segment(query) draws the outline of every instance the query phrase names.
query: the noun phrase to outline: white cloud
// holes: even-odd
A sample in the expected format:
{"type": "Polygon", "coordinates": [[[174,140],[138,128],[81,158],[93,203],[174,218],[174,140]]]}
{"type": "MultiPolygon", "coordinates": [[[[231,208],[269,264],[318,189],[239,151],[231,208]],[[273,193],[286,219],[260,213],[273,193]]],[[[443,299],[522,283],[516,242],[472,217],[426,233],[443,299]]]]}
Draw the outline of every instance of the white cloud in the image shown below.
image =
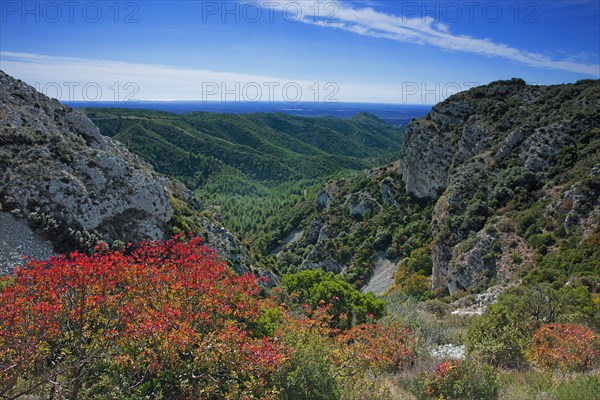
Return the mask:
{"type": "Polygon", "coordinates": [[[146,64],[107,60],[102,60],[0,51],[0,69],[28,83],[47,95],[63,101],[106,101],[135,99],[147,100],[270,101],[290,101],[321,102],[332,100],[338,100],[344,102],[402,102],[401,88],[390,85],[383,87],[357,85],[341,82],[314,82],[300,79],[215,71],[200,69],[182,68],[166,65],[146,64]]]}
{"type": "Polygon", "coordinates": [[[480,39],[465,35],[452,34],[448,26],[438,22],[431,18],[413,18],[398,16],[377,11],[370,7],[358,8],[339,0],[319,0],[309,1],[287,0],[283,1],[261,0],[245,0],[257,3],[266,8],[279,10],[290,19],[320,26],[345,30],[362,35],[393,40],[401,42],[433,46],[444,50],[465,52],[490,57],[498,57],[532,67],[567,71],[600,78],[600,65],[587,63],[573,60],[573,56],[562,59],[553,59],[545,55],[521,50],[501,43],[497,43],[490,39],[480,39]],[[333,18],[324,18],[331,15],[335,10],[333,18]],[[298,13],[294,13],[295,10],[302,10],[298,13]],[[318,15],[315,10],[321,10],[318,15]]]}
{"type": "MultiPolygon", "coordinates": [[[[260,92],[262,101],[269,100],[282,100],[284,84],[301,88],[304,99],[310,94],[309,88],[314,82],[277,77],[185,68],[166,65],[148,64],[43,55],[26,53],[0,52],[0,69],[23,80],[28,83],[61,100],[101,100],[105,101],[129,99],[182,100],[197,100],[220,101],[223,97],[227,100],[255,100],[260,92]],[[97,99],[98,90],[101,94],[97,99]]],[[[294,88],[290,87],[287,93],[291,99],[296,96],[294,88]]]]}

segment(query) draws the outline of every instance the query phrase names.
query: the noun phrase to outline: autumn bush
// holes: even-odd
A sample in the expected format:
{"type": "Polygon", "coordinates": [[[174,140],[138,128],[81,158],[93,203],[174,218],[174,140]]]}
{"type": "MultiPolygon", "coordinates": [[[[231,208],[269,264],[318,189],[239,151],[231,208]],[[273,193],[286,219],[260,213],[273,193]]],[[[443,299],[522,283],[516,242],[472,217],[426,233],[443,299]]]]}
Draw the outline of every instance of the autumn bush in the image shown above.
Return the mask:
{"type": "Polygon", "coordinates": [[[571,324],[547,324],[540,327],[533,336],[532,347],[528,353],[528,357],[532,364],[549,370],[558,369],[564,372],[573,371],[582,371],[590,369],[598,360],[600,347],[600,342],[598,337],[589,329],[585,327],[571,324]]]}
{"type": "Polygon", "coordinates": [[[50,398],[131,399],[141,398],[164,399],[231,399],[318,398],[317,393],[329,393],[326,398],[335,398],[348,380],[358,381],[368,374],[398,371],[410,363],[413,357],[409,332],[395,326],[385,327],[377,323],[364,301],[371,300],[350,291],[351,287],[342,286],[340,294],[355,300],[350,309],[364,313],[363,324],[353,325],[327,292],[340,287],[335,282],[322,286],[329,301],[319,300],[317,304],[297,306],[297,296],[276,288],[269,293],[252,274],[237,275],[197,238],[180,235],[166,242],[145,243],[115,251],[100,248],[92,255],[76,253],[43,261],[33,261],[15,270],[13,277],[0,282],[0,397],[9,398],[30,395],[50,398]]]}
{"type": "Polygon", "coordinates": [[[57,391],[71,398],[84,397],[85,390],[94,390],[95,382],[100,382],[98,362],[110,360],[103,373],[114,374],[116,369],[129,378],[121,383],[120,393],[124,396],[140,397],[145,396],[222,398],[257,395],[274,392],[270,378],[287,357],[288,348],[272,338],[252,338],[248,326],[259,318],[267,300],[259,297],[260,288],[255,277],[248,275],[237,276],[195,237],[186,242],[180,236],[165,243],[147,243],[126,252],[100,250],[92,256],[73,252],[69,258],[59,257],[44,261],[35,261],[15,270],[14,283],[4,287],[0,295],[1,395],[9,397],[41,390],[57,391]]]}

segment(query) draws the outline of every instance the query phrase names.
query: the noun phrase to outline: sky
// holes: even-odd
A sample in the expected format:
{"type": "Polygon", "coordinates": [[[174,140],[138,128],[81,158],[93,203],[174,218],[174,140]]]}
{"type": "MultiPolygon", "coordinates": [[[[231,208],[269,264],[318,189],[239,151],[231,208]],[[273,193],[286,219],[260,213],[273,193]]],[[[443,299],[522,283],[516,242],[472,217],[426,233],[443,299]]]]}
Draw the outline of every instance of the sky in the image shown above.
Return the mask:
{"type": "Polygon", "coordinates": [[[204,1],[0,1],[0,69],[32,85],[49,96],[65,101],[125,101],[148,100],[360,102],[411,104],[434,104],[456,92],[497,80],[519,77],[532,84],[555,84],[600,78],[600,0],[518,1],[274,0],[204,1]]]}

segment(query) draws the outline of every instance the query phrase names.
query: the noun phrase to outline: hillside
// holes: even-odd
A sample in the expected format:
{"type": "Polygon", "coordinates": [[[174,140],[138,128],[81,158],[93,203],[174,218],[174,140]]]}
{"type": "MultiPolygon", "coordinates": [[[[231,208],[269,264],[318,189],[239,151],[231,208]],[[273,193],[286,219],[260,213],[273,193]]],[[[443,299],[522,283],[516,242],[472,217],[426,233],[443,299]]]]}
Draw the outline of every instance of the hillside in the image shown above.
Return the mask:
{"type": "Polygon", "coordinates": [[[25,255],[43,258],[56,253],[67,253],[77,249],[87,251],[101,241],[118,247],[120,242],[165,239],[181,229],[196,231],[240,270],[250,269],[249,258],[238,240],[214,221],[202,215],[203,207],[200,201],[180,183],[158,174],[149,164],[130,152],[120,143],[102,135],[98,129],[83,113],[61,105],[57,100],[49,98],[22,82],[0,72],[0,219],[3,223],[0,238],[0,268],[2,272],[8,271],[25,255]]]}
{"type": "Polygon", "coordinates": [[[363,113],[346,120],[329,117],[311,118],[263,113],[238,115],[195,112],[180,115],[154,111],[103,109],[87,109],[87,114],[103,134],[114,138],[128,145],[131,150],[144,157],[160,171],[176,177],[195,189],[230,175],[237,174],[250,181],[276,183],[294,180],[321,177],[345,169],[361,169],[373,165],[400,150],[402,130],[387,124],[374,116],[363,113]]]}
{"type": "Polygon", "coordinates": [[[414,196],[405,193],[404,185],[397,173],[397,162],[386,166],[366,171],[338,180],[328,180],[318,192],[314,201],[306,205],[304,211],[305,219],[300,222],[272,253],[270,260],[281,273],[294,272],[300,269],[321,268],[325,270],[343,274],[348,281],[359,287],[364,286],[375,269],[391,264],[387,269],[386,283],[380,288],[375,288],[375,293],[380,294],[391,285],[398,261],[410,256],[411,252],[427,245],[431,241],[430,226],[433,202],[425,200],[419,201],[414,196]]]}
{"type": "Polygon", "coordinates": [[[582,81],[575,84],[554,86],[528,86],[521,80],[497,82],[458,94],[435,106],[427,116],[409,124],[399,162],[353,177],[325,183],[303,220],[289,231],[294,234],[272,259],[282,271],[320,267],[343,274],[358,287],[369,284],[369,275],[377,284],[366,286],[380,293],[392,286],[404,292],[424,298],[451,293],[479,293],[494,285],[500,290],[515,282],[560,284],[579,282],[597,293],[600,289],[600,256],[598,243],[600,236],[600,81],[582,81]]]}
{"type": "Polygon", "coordinates": [[[494,283],[503,283],[519,277],[531,282],[565,283],[574,279],[583,279],[595,290],[599,290],[600,258],[597,245],[600,232],[600,95],[600,81],[581,81],[575,84],[551,86],[527,86],[523,81],[515,79],[495,83],[459,94],[434,107],[427,117],[410,125],[403,148],[399,171],[408,191],[418,196],[436,199],[432,223],[433,290],[446,287],[451,293],[462,290],[482,289],[494,283]]]}
{"type": "MultiPolygon", "coordinates": [[[[426,117],[409,123],[403,145],[403,131],[364,113],[347,120],[297,117],[278,114],[227,115],[207,113],[172,114],[154,111],[90,109],[86,113],[101,127],[102,132],[119,139],[169,176],[182,179],[219,213],[225,225],[239,234],[254,251],[261,266],[280,274],[319,267],[342,275],[355,286],[381,293],[393,287],[423,298],[446,293],[482,292],[493,286],[504,287],[518,281],[554,283],[581,280],[594,291],[598,291],[598,202],[599,128],[598,81],[581,81],[576,84],[545,87],[529,86],[517,79],[468,90],[436,105],[426,117]],[[401,145],[400,160],[382,168],[364,169],[380,160],[389,159],[401,145]]],[[[197,215],[204,208],[195,200],[196,213],[188,205],[192,194],[176,184],[185,201],[170,202],[173,217],[163,218],[160,233],[211,225],[197,215]]],[[[115,229],[98,225],[89,230],[108,239],[115,229]]],[[[31,210],[24,214],[38,216],[28,203],[23,206],[6,202],[5,209],[31,210]]],[[[140,159],[129,162],[155,175],[140,159]]],[[[153,218],[160,218],[161,212],[152,212],[153,218]]]]}

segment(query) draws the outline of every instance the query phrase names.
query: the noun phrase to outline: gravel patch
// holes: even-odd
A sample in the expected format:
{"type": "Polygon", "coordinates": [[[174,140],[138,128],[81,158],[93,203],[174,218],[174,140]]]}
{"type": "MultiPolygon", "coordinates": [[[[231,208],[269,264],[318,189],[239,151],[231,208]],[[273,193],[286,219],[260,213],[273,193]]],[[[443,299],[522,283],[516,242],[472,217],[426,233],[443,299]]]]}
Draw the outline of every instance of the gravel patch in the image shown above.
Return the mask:
{"type": "Polygon", "coordinates": [[[273,250],[270,255],[278,255],[282,251],[285,246],[298,242],[303,237],[304,233],[304,231],[299,229],[296,229],[291,232],[284,240],[283,244],[281,245],[276,246],[273,250]]]}
{"type": "Polygon", "coordinates": [[[440,345],[432,349],[430,353],[433,358],[440,359],[464,359],[466,353],[464,345],[446,344],[444,345],[440,345]]]}
{"type": "Polygon", "coordinates": [[[38,259],[45,259],[56,254],[53,250],[51,243],[40,238],[32,231],[24,220],[18,219],[6,212],[0,212],[0,275],[6,275],[11,273],[15,265],[22,265],[24,262],[24,257],[28,257],[38,259]]]}

